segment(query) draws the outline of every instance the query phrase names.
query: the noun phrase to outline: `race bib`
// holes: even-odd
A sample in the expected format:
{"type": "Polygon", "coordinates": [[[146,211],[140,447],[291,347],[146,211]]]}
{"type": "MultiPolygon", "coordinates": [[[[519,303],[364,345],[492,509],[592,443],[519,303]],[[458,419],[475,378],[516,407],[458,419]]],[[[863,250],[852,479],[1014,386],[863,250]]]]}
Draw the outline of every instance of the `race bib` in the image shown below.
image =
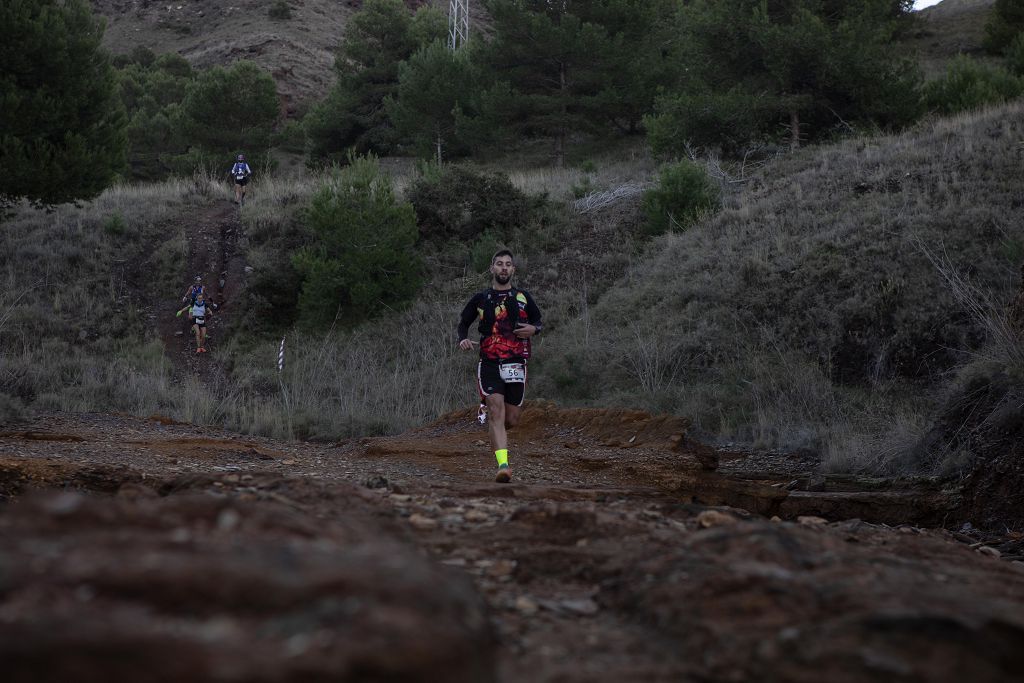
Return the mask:
{"type": "Polygon", "coordinates": [[[241,174],[236,176],[236,179],[239,180],[239,181],[244,179],[244,174],[241,174]]]}
{"type": "Polygon", "coordinates": [[[200,324],[204,324],[205,320],[203,317],[196,317],[195,320],[196,323],[202,325],[200,324]]]}
{"type": "Polygon", "coordinates": [[[525,364],[521,363],[511,363],[507,364],[503,364],[499,366],[499,373],[502,380],[507,383],[524,383],[526,378],[525,364]]]}

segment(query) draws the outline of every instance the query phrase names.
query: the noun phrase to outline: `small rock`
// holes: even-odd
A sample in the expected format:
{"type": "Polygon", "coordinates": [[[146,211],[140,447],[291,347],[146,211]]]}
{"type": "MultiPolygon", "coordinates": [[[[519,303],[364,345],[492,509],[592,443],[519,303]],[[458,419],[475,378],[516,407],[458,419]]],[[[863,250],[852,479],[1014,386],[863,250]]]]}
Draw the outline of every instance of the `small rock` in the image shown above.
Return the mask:
{"type": "Polygon", "coordinates": [[[475,523],[479,523],[487,521],[490,519],[489,515],[479,510],[474,509],[465,513],[464,519],[468,522],[475,523]]]}
{"type": "Polygon", "coordinates": [[[997,558],[1001,557],[1001,552],[997,549],[990,546],[982,546],[977,549],[978,553],[988,556],[992,557],[997,558]]]}
{"type": "Polygon", "coordinates": [[[519,596],[515,602],[515,609],[525,616],[531,616],[535,614],[539,611],[539,605],[532,599],[526,596],[519,596]]]}
{"type": "Polygon", "coordinates": [[[218,529],[222,531],[231,531],[235,529],[242,518],[239,513],[233,509],[227,508],[218,514],[217,525],[218,529]]]}
{"type": "Polygon", "coordinates": [[[773,515],[770,519],[771,522],[776,523],[780,523],[783,521],[779,516],[775,515],[773,515]]]}
{"type": "Polygon", "coordinates": [[[517,566],[517,562],[514,560],[502,559],[494,562],[491,566],[487,568],[487,574],[493,578],[502,579],[510,576],[517,566]]]}
{"type": "Polygon", "coordinates": [[[286,459],[282,461],[282,464],[287,465],[293,465],[297,462],[293,459],[286,459]]]}
{"type": "Polygon", "coordinates": [[[386,489],[388,486],[388,481],[384,476],[377,474],[379,475],[373,475],[367,478],[363,483],[366,488],[373,489],[386,489]]]}
{"type": "Polygon", "coordinates": [[[409,523],[415,528],[422,530],[430,530],[435,528],[438,526],[438,522],[434,519],[418,513],[414,513],[408,518],[409,523]]]}
{"type": "Polygon", "coordinates": [[[55,516],[65,516],[73,514],[82,506],[84,499],[80,494],[68,492],[63,492],[54,496],[46,501],[45,508],[49,513],[55,516]]]}
{"type": "Polygon", "coordinates": [[[809,526],[820,526],[828,524],[828,520],[818,516],[798,516],[796,522],[802,525],[809,526]]]}
{"type": "Polygon", "coordinates": [[[599,607],[595,601],[590,598],[584,598],[580,599],[569,599],[560,601],[559,606],[563,609],[570,612],[583,615],[592,615],[598,613],[599,607]]]}
{"type": "Polygon", "coordinates": [[[703,510],[697,517],[697,522],[703,528],[707,528],[734,524],[739,520],[731,515],[715,510],[703,510]]]}
{"type": "Polygon", "coordinates": [[[407,502],[411,500],[411,495],[405,494],[392,494],[389,499],[395,502],[407,502]]]}

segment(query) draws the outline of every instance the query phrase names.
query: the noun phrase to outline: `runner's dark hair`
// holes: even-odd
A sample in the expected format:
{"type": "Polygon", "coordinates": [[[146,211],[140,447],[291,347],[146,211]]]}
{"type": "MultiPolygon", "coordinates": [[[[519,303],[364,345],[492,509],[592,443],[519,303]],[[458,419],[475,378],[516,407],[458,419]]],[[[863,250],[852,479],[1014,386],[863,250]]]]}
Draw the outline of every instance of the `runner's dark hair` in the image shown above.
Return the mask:
{"type": "Polygon", "coordinates": [[[510,250],[506,249],[502,249],[494,254],[492,258],[492,265],[496,259],[502,256],[507,256],[512,259],[514,264],[515,259],[513,254],[510,250]]]}

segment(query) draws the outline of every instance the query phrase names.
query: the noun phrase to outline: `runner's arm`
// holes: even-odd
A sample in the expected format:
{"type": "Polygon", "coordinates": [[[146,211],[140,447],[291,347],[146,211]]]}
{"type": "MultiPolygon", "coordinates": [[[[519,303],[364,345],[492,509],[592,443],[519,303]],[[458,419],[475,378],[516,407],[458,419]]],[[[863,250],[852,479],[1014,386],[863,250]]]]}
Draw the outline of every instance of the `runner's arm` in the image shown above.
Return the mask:
{"type": "Polygon", "coordinates": [[[460,320],[457,328],[458,342],[468,338],[469,328],[473,321],[477,319],[478,313],[477,296],[473,296],[464,308],[460,316],[460,320]]]}

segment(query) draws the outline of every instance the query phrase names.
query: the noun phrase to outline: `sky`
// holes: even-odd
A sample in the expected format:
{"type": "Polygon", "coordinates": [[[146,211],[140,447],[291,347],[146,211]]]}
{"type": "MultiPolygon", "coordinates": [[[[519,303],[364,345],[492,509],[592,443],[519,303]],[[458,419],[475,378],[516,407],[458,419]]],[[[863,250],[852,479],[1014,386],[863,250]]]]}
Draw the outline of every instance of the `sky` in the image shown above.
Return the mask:
{"type": "Polygon", "coordinates": [[[914,4],[914,9],[918,10],[937,4],[941,0],[917,0],[914,4]]]}

